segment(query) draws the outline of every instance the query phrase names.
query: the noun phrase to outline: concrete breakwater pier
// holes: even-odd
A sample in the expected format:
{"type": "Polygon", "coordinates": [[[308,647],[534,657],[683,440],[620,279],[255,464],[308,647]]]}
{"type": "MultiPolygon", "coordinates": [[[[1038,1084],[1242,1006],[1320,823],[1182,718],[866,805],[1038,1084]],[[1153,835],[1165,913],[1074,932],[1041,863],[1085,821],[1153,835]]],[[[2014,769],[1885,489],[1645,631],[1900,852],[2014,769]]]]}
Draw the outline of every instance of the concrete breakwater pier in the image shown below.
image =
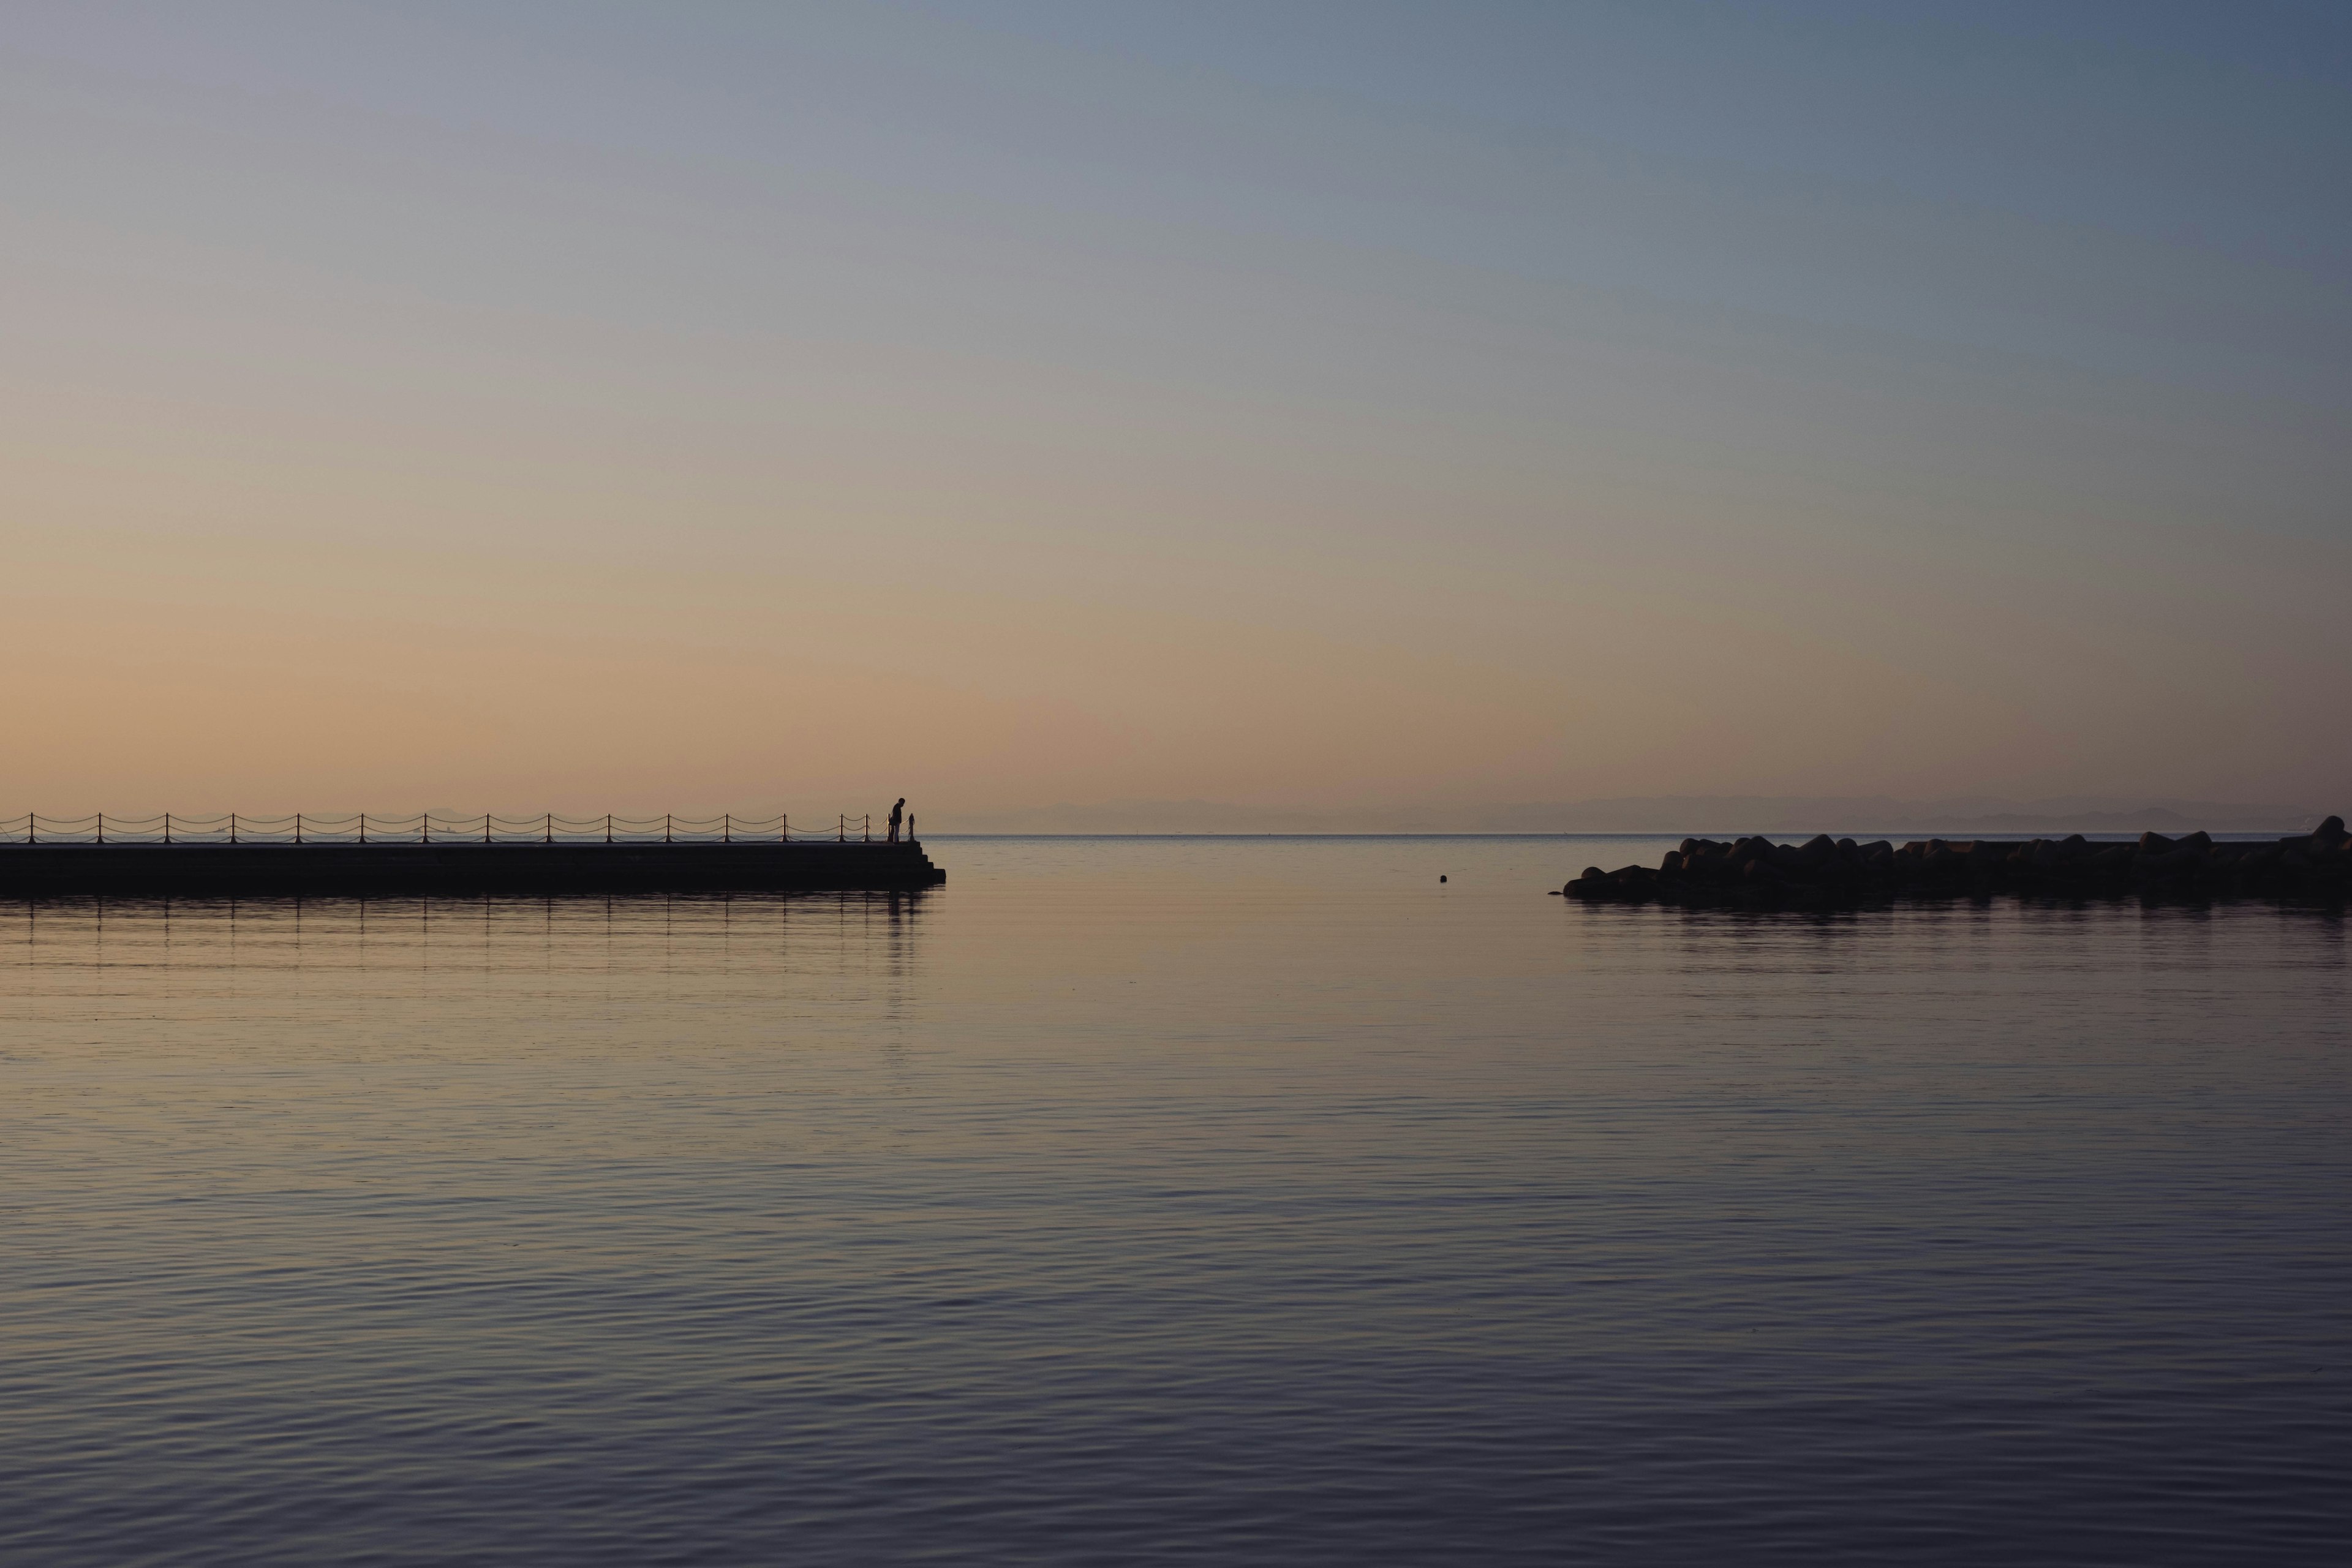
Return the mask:
{"type": "Polygon", "coordinates": [[[1818,837],[1794,847],[1757,836],[1729,841],[1686,838],[1656,867],[1590,868],[1559,891],[1583,901],[1744,908],[1840,907],[1896,900],[2011,893],[2062,897],[2246,897],[2342,899],[2352,893],[2352,841],[2340,816],[2330,816],[2312,834],[2254,841],[2217,841],[2202,831],[2174,838],[2147,832],[2136,842],[2100,842],[2076,835],[2063,839],[1869,842],[1818,837]]]}
{"type": "Polygon", "coordinates": [[[214,898],[531,895],[824,889],[915,890],[940,884],[946,878],[913,837],[875,838],[866,824],[850,818],[800,837],[780,831],[781,818],[761,825],[719,818],[707,825],[676,818],[566,820],[551,816],[526,820],[366,819],[354,833],[352,819],[159,819],[164,823],[16,818],[21,836],[0,839],[0,898],[83,896],[214,898]]]}

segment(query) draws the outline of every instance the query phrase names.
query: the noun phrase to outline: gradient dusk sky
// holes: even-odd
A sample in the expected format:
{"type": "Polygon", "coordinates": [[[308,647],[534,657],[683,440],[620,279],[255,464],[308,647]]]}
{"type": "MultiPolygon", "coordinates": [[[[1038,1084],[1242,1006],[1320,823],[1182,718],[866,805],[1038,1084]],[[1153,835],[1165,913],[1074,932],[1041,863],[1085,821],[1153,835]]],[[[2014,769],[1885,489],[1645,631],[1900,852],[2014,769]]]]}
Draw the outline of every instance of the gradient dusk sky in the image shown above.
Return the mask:
{"type": "Polygon", "coordinates": [[[1340,806],[1662,794],[2150,795],[2313,804],[2352,801],[2352,7],[2335,5],[1798,4],[64,4],[16,0],[0,40],[0,810],[856,809],[906,794],[938,813],[1137,798],[1340,806]]]}

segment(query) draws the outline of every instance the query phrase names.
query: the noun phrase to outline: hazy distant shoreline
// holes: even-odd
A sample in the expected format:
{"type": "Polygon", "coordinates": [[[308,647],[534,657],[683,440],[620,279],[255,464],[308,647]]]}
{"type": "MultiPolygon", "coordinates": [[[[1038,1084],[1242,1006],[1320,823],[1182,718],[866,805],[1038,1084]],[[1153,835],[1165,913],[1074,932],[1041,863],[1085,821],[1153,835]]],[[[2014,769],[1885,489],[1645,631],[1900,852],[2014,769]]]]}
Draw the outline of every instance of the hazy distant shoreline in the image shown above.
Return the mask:
{"type": "Polygon", "coordinates": [[[1199,836],[1260,835],[1569,834],[1896,833],[1990,836],[2137,832],[2290,833],[2309,831],[2326,814],[2318,808],[2171,799],[2074,797],[2021,802],[1978,796],[1909,801],[1893,797],[1690,796],[1622,798],[1449,809],[1428,807],[1341,809],[1255,807],[1205,801],[1122,802],[961,814],[943,810],[925,822],[934,835],[1199,836]]]}

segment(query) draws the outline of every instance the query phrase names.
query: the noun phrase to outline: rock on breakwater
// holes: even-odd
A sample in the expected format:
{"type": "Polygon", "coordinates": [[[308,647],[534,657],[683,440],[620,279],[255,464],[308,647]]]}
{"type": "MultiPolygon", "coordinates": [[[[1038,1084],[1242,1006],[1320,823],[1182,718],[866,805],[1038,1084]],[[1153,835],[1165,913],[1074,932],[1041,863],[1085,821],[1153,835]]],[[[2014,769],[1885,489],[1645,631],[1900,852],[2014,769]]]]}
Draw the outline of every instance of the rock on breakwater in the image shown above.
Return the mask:
{"type": "Polygon", "coordinates": [[[2218,843],[2202,831],[2176,838],[2147,832],[2136,842],[2094,842],[2078,834],[2062,839],[1870,842],[1818,836],[1800,846],[1782,845],[1759,836],[1730,841],[1686,838],[1656,867],[1590,868],[1560,890],[1568,897],[1591,901],[1763,908],[1828,907],[1888,901],[1898,897],[1942,897],[2010,892],[2053,896],[2281,897],[2343,898],[2352,890],[2352,838],[2340,816],[2330,816],[2313,833],[2273,840],[2218,843]]]}

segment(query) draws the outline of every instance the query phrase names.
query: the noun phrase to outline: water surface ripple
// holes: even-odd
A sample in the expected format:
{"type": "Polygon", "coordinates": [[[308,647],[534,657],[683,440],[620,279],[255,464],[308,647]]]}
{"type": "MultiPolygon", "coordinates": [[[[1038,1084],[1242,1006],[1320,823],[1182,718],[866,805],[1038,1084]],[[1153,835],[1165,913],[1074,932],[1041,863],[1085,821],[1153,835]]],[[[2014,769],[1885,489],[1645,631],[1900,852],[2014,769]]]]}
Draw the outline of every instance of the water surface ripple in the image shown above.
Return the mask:
{"type": "Polygon", "coordinates": [[[1659,846],[1526,840],[940,841],[950,885],[919,896],[208,905],[0,905],[0,1555],[7,1563],[2286,1563],[2331,1561],[2351,1535],[2352,977],[2342,916],[2315,910],[1961,904],[1816,917],[1589,907],[1542,895],[1591,859],[1654,861],[1659,846]]]}

